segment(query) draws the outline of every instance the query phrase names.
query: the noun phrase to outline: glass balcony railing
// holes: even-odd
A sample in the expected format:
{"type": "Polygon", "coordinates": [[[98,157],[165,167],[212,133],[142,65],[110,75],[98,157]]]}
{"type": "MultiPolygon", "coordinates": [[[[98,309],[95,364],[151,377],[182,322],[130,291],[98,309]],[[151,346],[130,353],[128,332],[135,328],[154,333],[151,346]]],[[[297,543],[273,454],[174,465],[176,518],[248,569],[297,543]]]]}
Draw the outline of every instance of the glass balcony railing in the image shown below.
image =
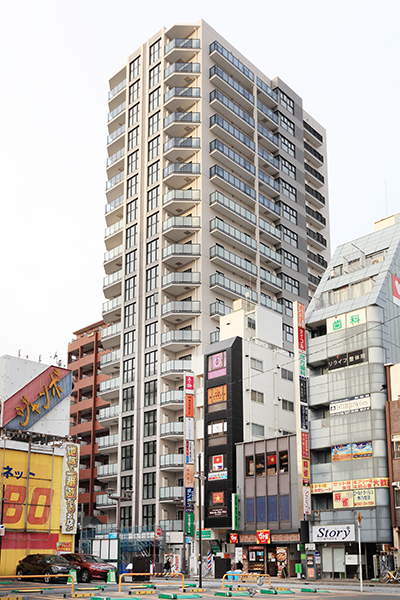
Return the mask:
{"type": "Polygon", "coordinates": [[[169,500],[173,501],[177,499],[183,498],[184,490],[185,489],[181,486],[170,486],[166,487],[161,487],[160,490],[160,500],[169,500]]]}
{"type": "Polygon", "coordinates": [[[122,298],[123,297],[119,296],[107,302],[104,302],[102,308],[102,313],[104,314],[110,312],[110,311],[120,307],[122,303],[122,298]]]}
{"type": "Polygon", "coordinates": [[[187,344],[194,343],[199,343],[201,340],[201,335],[200,331],[194,330],[170,330],[172,331],[165,332],[161,334],[161,344],[174,343],[183,343],[187,344]]]}
{"type": "Polygon", "coordinates": [[[104,263],[106,263],[112,260],[117,257],[122,255],[123,245],[122,247],[122,244],[114,248],[109,251],[105,252],[104,257],[104,263]]]}
{"type": "Polygon", "coordinates": [[[260,279],[264,281],[272,284],[277,287],[281,289],[282,287],[282,280],[271,273],[267,270],[262,267],[260,267],[260,279]]]}
{"type": "Polygon", "coordinates": [[[164,153],[173,148],[200,148],[200,138],[194,137],[173,137],[167,141],[164,145],[164,153]]]}
{"type": "Polygon", "coordinates": [[[162,423],[160,426],[160,435],[170,435],[172,434],[183,435],[183,422],[179,421],[175,422],[162,423]]]}
{"type": "Polygon", "coordinates": [[[279,160],[275,158],[275,157],[265,150],[260,146],[258,146],[258,154],[261,158],[269,163],[278,169],[279,169],[279,160]]]}
{"type": "Polygon", "coordinates": [[[210,260],[216,257],[237,267],[255,277],[257,277],[257,268],[254,264],[247,260],[233,253],[226,250],[220,246],[211,246],[210,249],[210,260]]]}
{"type": "Polygon", "coordinates": [[[99,420],[103,419],[107,419],[118,416],[120,412],[119,406],[118,404],[112,406],[103,408],[99,410],[98,417],[99,420]]]}
{"type": "Polygon", "coordinates": [[[168,102],[172,98],[177,97],[200,98],[200,87],[173,87],[166,92],[164,96],[164,103],[168,102]]]}
{"type": "Polygon", "coordinates": [[[210,194],[210,206],[217,204],[226,208],[255,226],[257,223],[257,219],[256,215],[236,202],[227,197],[218,191],[214,191],[214,192],[210,194]]]}
{"type": "Polygon", "coordinates": [[[118,463],[109,463],[111,464],[101,465],[97,467],[97,475],[98,477],[105,476],[109,476],[116,475],[118,472],[118,463]]]}
{"type": "Polygon", "coordinates": [[[121,280],[122,280],[122,269],[120,270],[115,272],[103,278],[103,288],[104,288],[117,282],[121,280]]]}
{"type": "Polygon", "coordinates": [[[259,244],[259,250],[260,254],[264,256],[281,264],[281,255],[261,242],[259,244]]]}
{"type": "Polygon", "coordinates": [[[174,200],[179,201],[192,201],[190,200],[198,201],[201,199],[201,195],[200,190],[172,190],[163,196],[163,204],[167,203],[174,200]]]}
{"type": "Polygon", "coordinates": [[[168,219],[163,222],[163,232],[164,232],[170,229],[179,228],[187,229],[196,228],[200,228],[200,217],[195,217],[189,216],[187,217],[172,217],[168,219]]]}
{"type": "Polygon", "coordinates": [[[171,50],[175,48],[200,49],[200,40],[191,38],[175,38],[165,46],[165,54],[168,54],[171,50]]]}
{"type": "Polygon", "coordinates": [[[100,359],[100,368],[112,363],[119,362],[121,357],[121,355],[120,348],[109,353],[102,355],[100,359]]]}
{"type": "Polygon", "coordinates": [[[210,344],[215,343],[220,341],[220,331],[217,330],[217,331],[210,332],[210,344]]]}
{"type": "Polygon", "coordinates": [[[120,196],[109,203],[106,204],[105,209],[105,213],[107,214],[122,204],[124,200],[124,196],[122,195],[120,196]]]}
{"type": "Polygon", "coordinates": [[[276,181],[271,177],[265,173],[260,169],[259,168],[258,174],[259,180],[273,188],[277,191],[279,192],[280,190],[280,186],[278,181],[276,181]]]}
{"type": "Polygon", "coordinates": [[[196,112],[173,112],[164,119],[164,127],[166,127],[172,123],[176,122],[195,123],[200,123],[200,113],[196,112]]]}
{"type": "Polygon", "coordinates": [[[211,44],[210,43],[209,52],[210,54],[215,51],[220,54],[234,66],[243,74],[247,77],[253,82],[254,80],[254,76],[253,72],[249,69],[238,59],[230,52],[223,47],[219,42],[215,41],[211,44]]]}
{"type": "Polygon", "coordinates": [[[210,127],[217,125],[227,132],[233,137],[242,143],[253,151],[255,150],[255,143],[251,138],[244,134],[238,129],[222,117],[219,115],[215,114],[210,117],[210,127]]]}
{"type": "Polygon", "coordinates": [[[245,245],[255,251],[257,250],[257,242],[254,238],[238,229],[226,223],[220,218],[216,217],[210,221],[210,233],[214,230],[218,230],[226,234],[230,238],[235,240],[245,245]]]}
{"type": "Polygon", "coordinates": [[[259,217],[259,225],[261,230],[272,235],[278,239],[280,240],[281,238],[281,234],[280,230],[275,227],[271,225],[266,221],[263,218],[259,217]]]}
{"type": "Polygon", "coordinates": [[[159,522],[162,529],[165,531],[183,532],[183,520],[160,520],[159,522]]]}
{"type": "Polygon", "coordinates": [[[109,144],[125,132],[125,124],[124,124],[117,129],[107,136],[107,144],[109,144]]]}
{"type": "Polygon", "coordinates": [[[232,77],[228,74],[221,68],[217,65],[213,65],[210,69],[210,78],[216,75],[245,99],[252,104],[254,104],[254,96],[245,88],[240,84],[232,77]]]}
{"type": "Polygon", "coordinates": [[[163,259],[165,259],[172,255],[187,255],[200,256],[201,248],[200,244],[172,244],[163,249],[162,255],[163,259]]]}
{"type": "Polygon", "coordinates": [[[108,436],[100,437],[98,439],[98,449],[102,448],[119,445],[118,444],[119,438],[119,434],[113,434],[108,436]]]}
{"type": "Polygon", "coordinates": [[[162,315],[164,316],[171,313],[200,313],[201,303],[198,301],[172,301],[162,305],[162,315]]]}
{"type": "Polygon", "coordinates": [[[266,128],[259,123],[257,123],[257,129],[260,134],[261,134],[266,138],[273,143],[278,147],[279,147],[279,141],[278,136],[277,136],[273,134],[266,128]]]}
{"type": "Polygon", "coordinates": [[[118,322],[107,327],[102,330],[102,335],[101,337],[102,341],[110,337],[117,335],[121,332],[121,322],[118,322]]]}
{"type": "Polygon", "coordinates": [[[191,360],[171,360],[165,362],[161,364],[161,373],[164,374],[171,372],[182,372],[191,370],[191,360]]]}
{"type": "Polygon", "coordinates": [[[106,392],[119,388],[120,384],[120,377],[116,377],[100,382],[99,387],[99,392],[100,394],[106,392]]]}
{"type": "Polygon", "coordinates": [[[260,193],[259,194],[259,200],[260,204],[261,204],[270,210],[280,216],[281,212],[280,206],[276,204],[272,201],[264,196],[260,193]]]}
{"type": "Polygon", "coordinates": [[[164,77],[166,78],[173,73],[200,73],[200,63],[183,63],[177,62],[179,63],[174,63],[165,69],[164,73],[164,77]]]}
{"type": "Polygon", "coordinates": [[[161,406],[169,404],[176,403],[183,404],[184,400],[184,394],[183,390],[170,390],[166,392],[162,392],[160,398],[160,402],[161,406]]]}
{"type": "Polygon", "coordinates": [[[160,456],[160,468],[171,467],[171,466],[176,467],[183,467],[184,463],[184,455],[182,454],[166,454],[160,456]]]}
{"type": "Polygon", "coordinates": [[[218,165],[214,165],[210,167],[210,179],[215,176],[217,176],[244,194],[252,199],[256,200],[256,192],[252,187],[245,183],[237,177],[233,175],[229,172],[218,165]]]}
{"type": "Polygon", "coordinates": [[[98,494],[96,497],[96,505],[99,506],[116,506],[116,500],[109,498],[108,494],[98,494]]]}
{"type": "Polygon", "coordinates": [[[260,296],[260,304],[265,307],[273,310],[281,314],[282,314],[283,310],[282,305],[275,301],[265,294],[261,293],[260,296]]]}
{"type": "Polygon", "coordinates": [[[123,102],[113,110],[112,111],[108,113],[108,122],[109,122],[126,109],[126,102],[123,102]]]}
{"type": "Polygon", "coordinates": [[[125,79],[117,85],[111,90],[109,91],[108,95],[108,99],[111,100],[112,98],[126,87],[126,79],[125,79]]]}
{"type": "Polygon", "coordinates": [[[174,272],[163,276],[162,281],[162,287],[165,287],[169,285],[192,285],[201,283],[201,274],[197,272],[174,272]]]}
{"type": "Polygon", "coordinates": [[[108,190],[110,189],[118,183],[122,181],[123,180],[125,175],[124,172],[125,171],[123,171],[119,173],[106,182],[106,190],[108,190]]]}
{"type": "Polygon", "coordinates": [[[181,175],[190,174],[200,174],[200,163],[170,163],[165,169],[164,167],[163,176],[164,178],[170,175],[175,174],[183,174],[181,175]]]}
{"type": "Polygon", "coordinates": [[[106,238],[114,234],[122,229],[123,225],[123,221],[121,218],[121,220],[106,228],[105,231],[104,237],[106,238]]]}
{"type": "Polygon", "coordinates": [[[258,110],[268,117],[271,120],[275,123],[278,124],[278,117],[275,113],[259,100],[257,102],[257,106],[258,110]]]}
{"type": "Polygon", "coordinates": [[[236,152],[220,141],[220,140],[215,139],[210,142],[210,153],[217,150],[225,156],[244,169],[254,176],[256,172],[255,166],[236,152]]]}
{"type": "Polygon", "coordinates": [[[109,167],[125,155],[125,148],[121,148],[121,149],[109,157],[108,158],[106,163],[106,167],[109,167]]]}
{"type": "Polygon", "coordinates": [[[248,299],[253,302],[257,303],[257,293],[252,290],[248,287],[240,284],[230,279],[219,273],[216,273],[210,276],[210,287],[218,286],[223,288],[231,292],[240,297],[248,299]]]}
{"type": "Polygon", "coordinates": [[[258,77],[256,78],[257,86],[269,96],[276,102],[278,102],[278,96],[276,92],[275,92],[266,84],[258,77]]]}
{"type": "Polygon", "coordinates": [[[219,90],[215,89],[210,92],[210,104],[213,100],[217,100],[231,111],[242,119],[248,124],[253,127],[255,123],[254,119],[245,111],[239,106],[235,103],[219,90]]]}
{"type": "Polygon", "coordinates": [[[220,302],[215,302],[210,304],[210,316],[219,315],[219,316],[223,316],[232,312],[232,307],[230,307],[220,302]]]}

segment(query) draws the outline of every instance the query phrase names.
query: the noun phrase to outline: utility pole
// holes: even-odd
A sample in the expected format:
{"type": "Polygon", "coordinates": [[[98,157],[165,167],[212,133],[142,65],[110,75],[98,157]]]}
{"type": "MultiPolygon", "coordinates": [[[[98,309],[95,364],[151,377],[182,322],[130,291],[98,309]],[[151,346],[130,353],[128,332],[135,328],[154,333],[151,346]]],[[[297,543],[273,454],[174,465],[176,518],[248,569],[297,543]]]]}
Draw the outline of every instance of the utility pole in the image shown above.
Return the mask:
{"type": "Polygon", "coordinates": [[[199,452],[197,456],[198,458],[198,472],[193,476],[198,479],[198,489],[199,511],[198,529],[199,533],[199,588],[203,587],[202,586],[202,483],[205,479],[205,477],[201,470],[201,453],[199,452]]]}
{"type": "Polygon", "coordinates": [[[362,519],[361,514],[359,511],[357,516],[358,526],[358,540],[359,556],[359,560],[360,580],[360,592],[363,592],[363,588],[362,569],[362,565],[361,544],[361,523],[362,519]]]}

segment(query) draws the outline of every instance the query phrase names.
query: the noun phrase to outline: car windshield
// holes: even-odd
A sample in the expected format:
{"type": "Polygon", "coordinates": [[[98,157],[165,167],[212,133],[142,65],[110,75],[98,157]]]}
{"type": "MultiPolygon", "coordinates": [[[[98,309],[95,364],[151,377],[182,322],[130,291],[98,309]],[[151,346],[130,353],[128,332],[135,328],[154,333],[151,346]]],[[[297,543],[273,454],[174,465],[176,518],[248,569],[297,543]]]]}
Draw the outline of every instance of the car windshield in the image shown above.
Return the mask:
{"type": "Polygon", "coordinates": [[[82,559],[87,562],[98,563],[103,563],[103,564],[107,561],[105,561],[99,557],[91,555],[82,555],[82,559]]]}
{"type": "Polygon", "coordinates": [[[68,564],[68,561],[64,558],[61,556],[55,555],[51,555],[49,556],[44,556],[44,559],[46,563],[51,564],[57,564],[61,563],[64,564],[68,564]]]}

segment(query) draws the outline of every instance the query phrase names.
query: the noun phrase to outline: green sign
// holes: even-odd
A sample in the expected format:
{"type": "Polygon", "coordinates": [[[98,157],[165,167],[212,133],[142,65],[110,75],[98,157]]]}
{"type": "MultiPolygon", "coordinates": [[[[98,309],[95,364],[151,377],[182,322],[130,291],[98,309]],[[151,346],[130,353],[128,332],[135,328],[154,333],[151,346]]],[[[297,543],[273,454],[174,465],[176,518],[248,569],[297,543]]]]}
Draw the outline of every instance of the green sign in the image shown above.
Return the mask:
{"type": "Polygon", "coordinates": [[[220,548],[219,542],[216,540],[209,540],[209,542],[211,549],[213,553],[214,554],[215,554],[221,551],[220,548]]]}
{"type": "Polygon", "coordinates": [[[333,321],[332,327],[334,331],[342,329],[343,326],[342,321],[341,319],[337,319],[333,321]]]}
{"type": "Polygon", "coordinates": [[[301,353],[299,353],[300,372],[300,376],[306,377],[306,358],[305,354],[301,353]]]}
{"type": "Polygon", "coordinates": [[[185,534],[191,536],[195,535],[194,534],[194,513],[189,512],[185,512],[185,534]]]}
{"type": "Polygon", "coordinates": [[[233,493],[232,496],[232,529],[236,532],[239,528],[239,501],[238,494],[233,493]]]}
{"type": "MultiPolygon", "coordinates": [[[[202,529],[202,539],[211,539],[211,529],[202,529]]],[[[199,539],[199,531],[197,528],[196,533],[196,539],[199,539]]]]}

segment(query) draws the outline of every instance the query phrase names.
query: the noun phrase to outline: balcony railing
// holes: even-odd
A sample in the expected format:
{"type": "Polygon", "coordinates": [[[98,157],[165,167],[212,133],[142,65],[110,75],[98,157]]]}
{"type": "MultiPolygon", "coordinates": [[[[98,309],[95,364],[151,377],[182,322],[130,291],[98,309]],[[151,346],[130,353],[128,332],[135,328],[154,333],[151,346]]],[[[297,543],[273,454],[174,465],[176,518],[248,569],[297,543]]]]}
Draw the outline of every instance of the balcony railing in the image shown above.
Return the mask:
{"type": "Polygon", "coordinates": [[[102,313],[104,314],[121,306],[122,300],[122,296],[117,296],[119,297],[114,298],[111,300],[103,303],[102,309],[102,313]]]}
{"type": "Polygon", "coordinates": [[[165,93],[164,98],[164,103],[168,102],[171,98],[178,97],[200,98],[200,88],[196,87],[173,87],[165,93]]]}
{"type": "Polygon", "coordinates": [[[257,243],[255,239],[249,235],[234,227],[226,223],[220,218],[216,217],[210,221],[210,233],[214,230],[218,230],[224,233],[229,237],[245,245],[255,251],[257,250],[257,243]]]}
{"type": "Polygon", "coordinates": [[[306,228],[306,232],[308,236],[325,247],[326,247],[327,243],[326,239],[319,233],[315,232],[308,228],[306,228]]]}
{"type": "Polygon", "coordinates": [[[108,436],[100,437],[98,439],[98,449],[102,448],[119,445],[118,444],[119,438],[119,434],[113,434],[108,436]]]}
{"type": "Polygon", "coordinates": [[[196,112],[173,112],[164,119],[164,127],[166,127],[172,123],[175,122],[200,123],[200,113],[196,112]]]}
{"type": "Polygon", "coordinates": [[[118,106],[112,111],[108,113],[108,122],[115,118],[115,117],[126,109],[126,103],[125,101],[118,106]]]}
{"type": "Polygon", "coordinates": [[[114,417],[119,415],[120,411],[119,408],[119,404],[100,409],[98,415],[98,420],[107,419],[114,417]]]}
{"type": "Polygon", "coordinates": [[[160,456],[160,468],[171,467],[183,467],[184,463],[184,455],[182,454],[166,454],[160,456]]]}
{"type": "Polygon", "coordinates": [[[181,175],[190,174],[200,174],[200,163],[171,163],[163,170],[163,177],[165,178],[172,174],[183,174],[181,175]]]}
{"type": "Polygon", "coordinates": [[[305,161],[304,165],[304,169],[312,175],[322,183],[324,183],[324,178],[316,169],[312,167],[307,163],[305,161]]]}
{"type": "Polygon", "coordinates": [[[306,204],[306,213],[312,217],[316,220],[320,222],[322,225],[326,225],[326,220],[324,216],[323,218],[323,215],[317,211],[312,209],[308,206],[306,204]]]}
{"type": "Polygon", "coordinates": [[[162,281],[162,287],[165,287],[169,285],[189,285],[200,284],[201,280],[201,274],[197,272],[174,272],[167,275],[163,276],[162,281]]]}
{"type": "Polygon", "coordinates": [[[121,220],[106,228],[105,231],[104,237],[106,238],[121,230],[123,226],[123,221],[121,218],[121,220]]]}
{"type": "Polygon", "coordinates": [[[270,119],[277,124],[278,124],[278,117],[275,113],[259,100],[257,102],[257,108],[270,119]]]}
{"type": "Polygon", "coordinates": [[[98,494],[96,497],[96,505],[99,506],[116,506],[116,500],[109,498],[108,494],[98,494]]]}
{"type": "Polygon", "coordinates": [[[278,137],[270,132],[269,130],[259,123],[257,125],[257,129],[260,134],[261,134],[266,138],[277,146],[279,146],[279,141],[278,137]]]}
{"type": "Polygon", "coordinates": [[[237,128],[231,124],[219,115],[215,114],[210,117],[210,127],[217,125],[227,132],[233,137],[242,143],[249,148],[254,152],[255,148],[255,143],[251,138],[244,134],[237,128]]]}
{"type": "Polygon", "coordinates": [[[191,370],[191,360],[171,360],[165,362],[161,364],[161,373],[164,374],[170,372],[182,372],[191,370]]]}
{"type": "Polygon", "coordinates": [[[323,143],[323,136],[320,134],[311,126],[305,121],[303,121],[303,126],[308,132],[312,133],[312,135],[322,143],[323,143]]]}
{"type": "Polygon", "coordinates": [[[170,330],[172,331],[165,332],[161,334],[161,344],[176,343],[188,344],[195,343],[199,343],[201,340],[201,332],[197,330],[170,330]]]}
{"type": "Polygon", "coordinates": [[[306,150],[315,157],[322,163],[324,162],[324,158],[323,155],[316,150],[309,144],[305,141],[304,142],[304,146],[305,150],[306,150]]]}
{"type": "Polygon", "coordinates": [[[125,148],[123,147],[108,158],[106,162],[106,167],[109,167],[125,155],[125,148]]]}
{"type": "Polygon", "coordinates": [[[172,190],[163,196],[163,205],[173,200],[180,201],[178,200],[187,201],[192,201],[190,200],[198,201],[201,199],[200,190],[172,190]]]}
{"type": "Polygon", "coordinates": [[[257,267],[252,263],[248,260],[244,259],[237,255],[233,253],[226,250],[220,246],[211,246],[210,249],[210,259],[217,257],[237,267],[251,275],[257,278],[257,267]]]}
{"type": "Polygon", "coordinates": [[[174,63],[165,69],[164,73],[164,77],[166,78],[173,73],[200,73],[200,63],[181,63],[177,62],[179,63],[174,63]]]}
{"type": "Polygon", "coordinates": [[[282,289],[282,280],[271,273],[267,270],[262,267],[260,267],[260,279],[277,287],[281,289],[282,289]]]}
{"type": "Polygon", "coordinates": [[[105,392],[110,391],[114,389],[119,388],[120,384],[120,377],[115,377],[117,378],[113,378],[100,382],[99,387],[99,391],[100,395],[105,392]]]}
{"type": "Polygon", "coordinates": [[[200,49],[200,39],[186,38],[175,38],[165,46],[165,54],[168,54],[171,50],[175,48],[196,49],[200,49]]]}
{"type": "Polygon", "coordinates": [[[261,204],[270,210],[280,216],[281,212],[280,206],[276,204],[271,200],[267,198],[260,193],[259,194],[259,200],[260,204],[261,204]]]}
{"type": "Polygon", "coordinates": [[[121,322],[120,322],[113,324],[103,329],[102,328],[102,333],[101,337],[102,341],[108,338],[109,337],[117,335],[121,332],[121,322]]]}
{"type": "Polygon", "coordinates": [[[122,81],[109,91],[108,96],[108,100],[112,99],[112,98],[126,87],[126,79],[125,79],[122,81]]]}
{"type": "Polygon", "coordinates": [[[281,255],[261,242],[259,244],[259,250],[260,254],[277,262],[281,264],[281,255]]]}
{"type": "Polygon", "coordinates": [[[276,92],[275,92],[266,84],[258,77],[256,79],[257,86],[269,96],[276,102],[278,102],[278,96],[276,92]]]}
{"type": "Polygon", "coordinates": [[[111,464],[101,465],[97,467],[97,475],[98,477],[105,476],[112,476],[117,474],[118,472],[118,463],[109,463],[111,464]]]}
{"type": "Polygon", "coordinates": [[[183,532],[183,520],[160,520],[159,522],[161,527],[164,531],[183,532]]]}
{"type": "Polygon", "coordinates": [[[189,256],[187,255],[199,256],[201,251],[201,246],[198,244],[172,244],[163,249],[162,254],[163,259],[165,259],[172,255],[184,255],[189,256]]]}
{"type": "Polygon", "coordinates": [[[210,69],[209,74],[210,78],[216,75],[224,81],[228,85],[249,102],[254,105],[254,96],[245,88],[240,84],[232,77],[221,68],[217,65],[213,65],[210,69]]]}
{"type": "Polygon", "coordinates": [[[210,276],[210,287],[218,286],[223,288],[240,297],[248,299],[253,302],[257,303],[257,293],[252,290],[251,289],[232,280],[219,273],[215,273],[210,276]]]}
{"type": "Polygon", "coordinates": [[[210,206],[217,204],[226,208],[235,214],[239,216],[253,225],[256,226],[257,222],[257,218],[256,215],[241,205],[227,197],[218,191],[214,191],[214,192],[210,194],[210,206]]]}
{"type": "Polygon", "coordinates": [[[179,228],[185,229],[198,228],[200,227],[200,217],[193,217],[189,216],[187,217],[172,217],[168,219],[163,222],[163,232],[164,232],[170,229],[179,228]]]}
{"type": "Polygon", "coordinates": [[[215,89],[210,92],[210,103],[214,100],[218,101],[243,120],[252,127],[254,127],[255,122],[253,118],[245,111],[238,105],[229,98],[219,90],[215,89]]]}
{"type": "Polygon", "coordinates": [[[217,52],[227,60],[243,74],[247,77],[253,82],[254,80],[254,76],[253,72],[249,69],[238,59],[230,52],[223,47],[219,42],[215,41],[210,44],[209,51],[210,54],[215,51],[217,52]]]}
{"type": "Polygon", "coordinates": [[[117,129],[107,136],[107,144],[109,144],[125,132],[125,124],[124,124],[117,129]]]}
{"type": "Polygon", "coordinates": [[[210,178],[217,176],[223,180],[228,183],[233,187],[252,199],[256,200],[256,193],[254,188],[245,183],[237,177],[233,175],[228,171],[222,168],[218,165],[214,165],[210,167],[210,178]]]}
{"type": "Polygon", "coordinates": [[[275,227],[271,225],[266,221],[263,218],[259,217],[259,225],[261,230],[266,232],[280,240],[281,238],[281,234],[280,230],[275,227]]]}
{"type": "Polygon", "coordinates": [[[124,200],[124,196],[122,195],[120,196],[109,203],[107,203],[105,209],[105,213],[107,214],[122,204],[124,200]]]}
{"type": "Polygon", "coordinates": [[[162,423],[160,426],[160,435],[183,435],[183,422],[179,421],[174,421],[172,422],[162,423]]]}
{"type": "Polygon", "coordinates": [[[194,137],[173,137],[167,141],[164,145],[164,153],[173,148],[200,148],[200,138],[194,137]]]}
{"type": "Polygon", "coordinates": [[[220,331],[217,330],[217,331],[210,332],[210,344],[215,343],[220,341],[220,331]]]}
{"type": "Polygon", "coordinates": [[[162,305],[162,315],[164,316],[168,314],[175,313],[199,313],[201,309],[201,303],[198,301],[172,301],[162,305]]]}
{"type": "Polygon", "coordinates": [[[278,192],[280,192],[280,185],[278,181],[276,181],[271,177],[265,173],[260,169],[259,168],[258,174],[259,180],[268,185],[274,189],[278,192]]]}
{"type": "Polygon", "coordinates": [[[210,153],[217,150],[225,156],[244,169],[250,173],[254,176],[256,171],[254,165],[244,158],[239,154],[220,141],[220,140],[215,139],[210,142],[210,153]]]}
{"type": "Polygon", "coordinates": [[[161,406],[175,403],[183,404],[184,400],[184,394],[183,390],[170,390],[166,392],[162,392],[160,398],[160,402],[161,406]]]}
{"type": "Polygon", "coordinates": [[[306,183],[305,185],[305,189],[307,193],[318,200],[323,204],[325,204],[325,198],[321,193],[314,189],[306,183]]]}
{"type": "Polygon", "coordinates": [[[260,304],[265,307],[273,310],[281,314],[282,314],[283,310],[282,305],[277,302],[273,300],[268,296],[262,293],[260,295],[260,304]]]}
{"type": "Polygon", "coordinates": [[[230,307],[220,302],[215,302],[210,304],[210,316],[219,315],[219,316],[223,316],[232,312],[232,307],[230,307]]]}
{"type": "Polygon", "coordinates": [[[314,262],[326,269],[328,265],[327,261],[320,255],[309,250],[308,249],[307,254],[308,258],[314,262]]]}
{"type": "Polygon", "coordinates": [[[279,169],[279,160],[275,158],[275,157],[265,150],[260,146],[258,146],[258,154],[261,158],[269,163],[278,169],[279,169]]]}
{"type": "Polygon", "coordinates": [[[122,269],[120,270],[115,272],[103,278],[103,288],[107,287],[121,280],[122,278],[122,269]]]}
{"type": "Polygon", "coordinates": [[[160,490],[160,500],[169,500],[173,501],[176,499],[183,499],[184,489],[182,486],[170,486],[166,487],[161,487],[160,490]]]}
{"type": "Polygon", "coordinates": [[[104,257],[104,263],[106,263],[110,261],[119,256],[121,256],[123,248],[122,244],[114,248],[109,251],[105,252],[104,257]]]}
{"type": "Polygon", "coordinates": [[[106,354],[102,355],[100,359],[100,369],[110,363],[119,362],[121,355],[120,349],[116,350],[106,354]]]}
{"type": "Polygon", "coordinates": [[[313,285],[317,287],[318,287],[319,284],[321,280],[321,277],[318,277],[313,275],[309,273],[308,274],[308,281],[313,285]]]}
{"type": "Polygon", "coordinates": [[[119,173],[106,182],[106,190],[108,190],[110,189],[118,183],[123,180],[125,175],[124,171],[123,171],[119,173]]]}

